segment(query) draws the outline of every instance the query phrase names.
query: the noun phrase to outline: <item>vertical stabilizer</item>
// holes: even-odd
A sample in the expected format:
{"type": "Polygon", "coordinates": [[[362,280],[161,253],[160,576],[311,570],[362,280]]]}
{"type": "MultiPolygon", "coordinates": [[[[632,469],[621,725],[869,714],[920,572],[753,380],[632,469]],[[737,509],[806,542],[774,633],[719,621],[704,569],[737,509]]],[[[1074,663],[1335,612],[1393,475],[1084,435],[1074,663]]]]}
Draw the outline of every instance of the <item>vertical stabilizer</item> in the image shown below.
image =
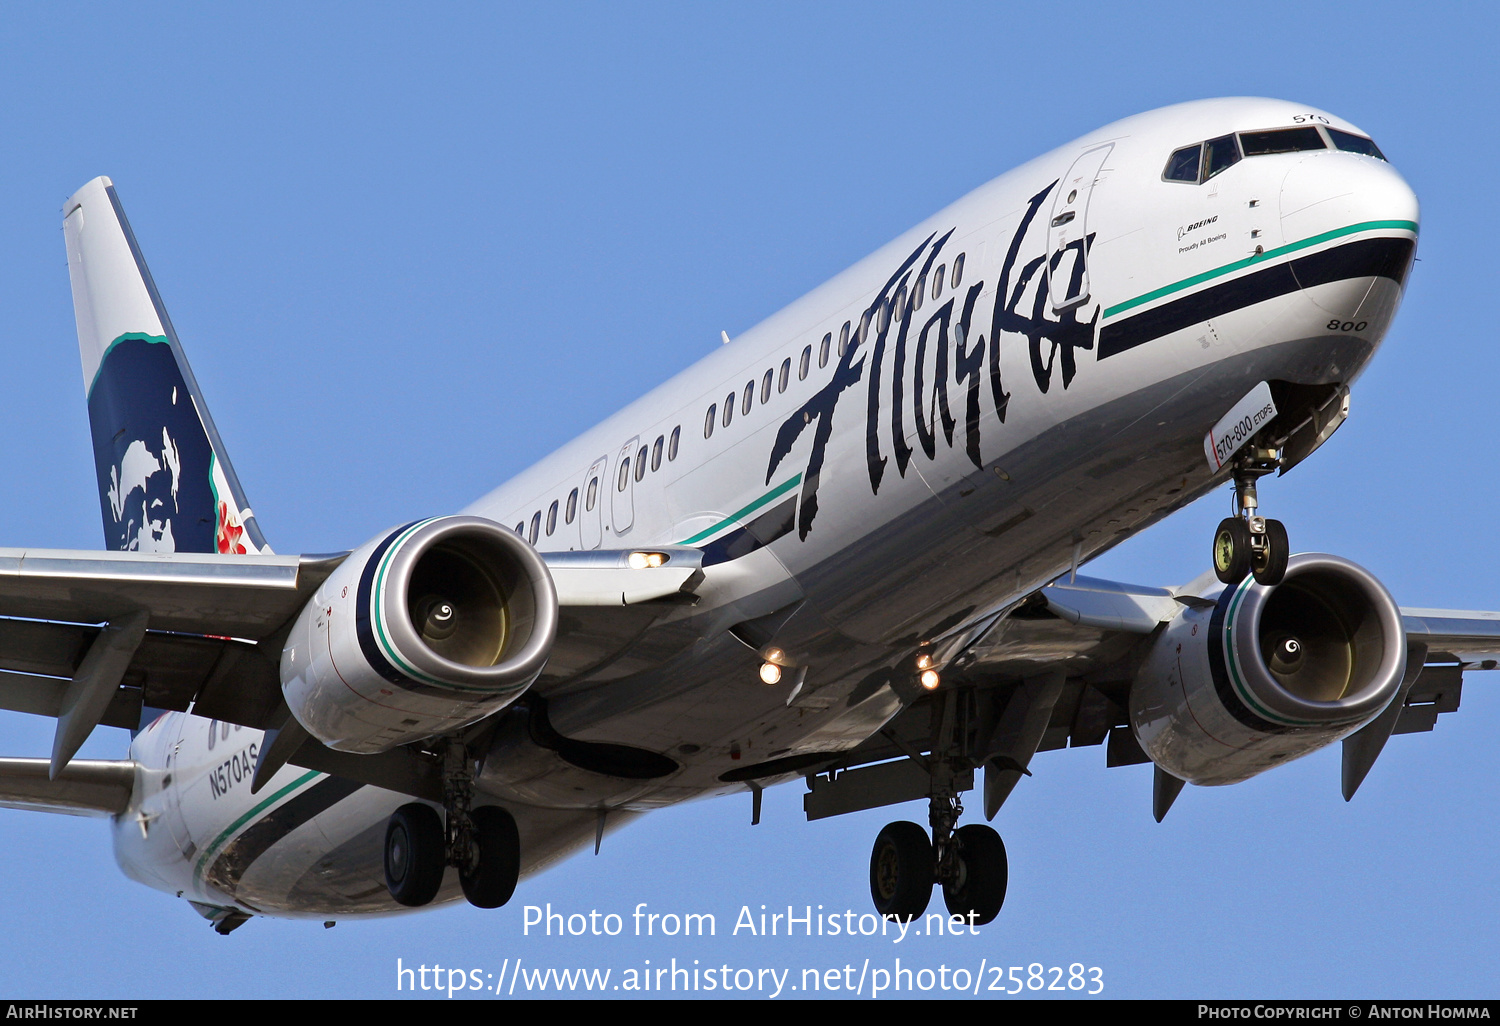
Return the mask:
{"type": "Polygon", "coordinates": [[[64,228],[107,548],[118,550],[241,553],[269,552],[109,178],[99,177],[83,186],[64,206],[64,228]]]}

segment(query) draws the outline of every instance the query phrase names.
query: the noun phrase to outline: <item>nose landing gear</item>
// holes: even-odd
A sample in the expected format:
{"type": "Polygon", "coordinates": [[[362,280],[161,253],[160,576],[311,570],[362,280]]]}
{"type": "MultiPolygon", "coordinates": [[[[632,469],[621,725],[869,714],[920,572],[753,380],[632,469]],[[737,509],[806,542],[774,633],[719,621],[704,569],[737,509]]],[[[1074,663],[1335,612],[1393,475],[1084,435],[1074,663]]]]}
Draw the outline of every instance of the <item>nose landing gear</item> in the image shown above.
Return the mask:
{"type": "Polygon", "coordinates": [[[1213,547],[1213,562],[1216,575],[1222,583],[1236,585],[1250,573],[1261,585],[1274,586],[1283,580],[1289,556],[1289,543],[1285,527],[1281,522],[1259,516],[1256,483],[1258,478],[1274,471],[1281,465],[1281,450],[1251,448],[1237,456],[1233,465],[1237,514],[1222,521],[1215,532],[1213,547]]]}
{"type": "Polygon", "coordinates": [[[389,893],[398,904],[416,908],[430,903],[440,890],[446,866],[457,867],[464,896],[478,908],[502,907],[513,895],[520,869],[519,833],[514,819],[506,810],[492,805],[472,809],[473,780],[467,747],[458,742],[449,742],[444,751],[444,817],[427,804],[411,803],[398,808],[388,821],[384,851],[384,869],[389,893]]]}

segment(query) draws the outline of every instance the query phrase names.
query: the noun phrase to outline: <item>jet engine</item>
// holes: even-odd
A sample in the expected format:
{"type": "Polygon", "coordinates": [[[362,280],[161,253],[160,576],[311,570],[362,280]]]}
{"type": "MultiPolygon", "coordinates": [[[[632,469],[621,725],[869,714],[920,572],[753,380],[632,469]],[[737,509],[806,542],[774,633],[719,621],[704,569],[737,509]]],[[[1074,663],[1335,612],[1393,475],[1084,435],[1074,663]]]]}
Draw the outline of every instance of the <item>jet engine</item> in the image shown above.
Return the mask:
{"type": "Polygon", "coordinates": [[[541,672],[555,638],[559,603],[549,570],[536,551],[502,525],[470,515],[427,519],[383,533],[353,552],[316,592],[295,623],[282,652],[281,679],[286,703],[298,722],[324,744],[341,751],[370,754],[462,727],[492,714],[519,698],[541,672]]]}
{"type": "Polygon", "coordinates": [[[1161,770],[1200,786],[1235,783],[1342,739],[1376,717],[1397,695],[1406,664],[1406,638],[1399,609],[1385,588],[1367,571],[1347,560],[1324,554],[1303,554],[1291,557],[1283,582],[1270,588],[1249,579],[1223,590],[1216,602],[1187,607],[1172,620],[1153,644],[1132,686],[1129,711],[1132,730],[1145,751],[1161,770]]]}

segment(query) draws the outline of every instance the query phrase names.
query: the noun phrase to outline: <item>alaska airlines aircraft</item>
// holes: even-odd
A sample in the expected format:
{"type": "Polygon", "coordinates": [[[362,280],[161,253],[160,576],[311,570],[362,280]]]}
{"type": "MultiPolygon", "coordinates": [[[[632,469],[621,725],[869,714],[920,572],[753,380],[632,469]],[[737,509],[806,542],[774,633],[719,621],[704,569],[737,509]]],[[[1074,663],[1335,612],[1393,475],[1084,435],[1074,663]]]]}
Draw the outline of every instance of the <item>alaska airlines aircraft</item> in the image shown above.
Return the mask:
{"type": "Polygon", "coordinates": [[[1392,734],[1426,729],[1457,704],[1463,670],[1496,667],[1500,614],[1401,609],[1372,574],[1335,555],[1291,554],[1286,528],[1262,514],[1255,484],[1308,458],[1346,419],[1351,389],[1398,309],[1419,231],[1417,198],[1366,133],[1332,114],[1279,100],[1233,99],[1184,104],[1113,123],[981,186],[460,512],[396,526],[338,555],[273,555],[241,486],[109,179],[92,180],[65,204],[64,227],[108,552],[0,550],[0,707],[58,718],[51,758],[0,760],[0,802],[111,816],[117,861],[133,879],[184,898],[224,933],[256,915],[340,918],[458,900],[502,906],[522,877],[592,843],[625,818],[693,797],[752,791],[804,777],[809,819],[927,798],[930,823],[893,822],[875,840],[869,879],[877,912],[920,915],[938,886],[949,909],[984,924],[999,913],[1008,883],[1005,848],[995,829],[959,818],[980,770],[983,818],[994,819],[1038,751],[1105,744],[1109,765],[1153,762],[1158,820],[1185,784],[1230,785],[1341,740],[1345,798],[1352,796],[1392,734]],[[1239,509],[1203,545],[1213,570],[1179,587],[1135,587],[1081,576],[1086,561],[1227,481],[1239,509]],[[99,724],[134,731],[126,761],[73,758],[99,724]]]}

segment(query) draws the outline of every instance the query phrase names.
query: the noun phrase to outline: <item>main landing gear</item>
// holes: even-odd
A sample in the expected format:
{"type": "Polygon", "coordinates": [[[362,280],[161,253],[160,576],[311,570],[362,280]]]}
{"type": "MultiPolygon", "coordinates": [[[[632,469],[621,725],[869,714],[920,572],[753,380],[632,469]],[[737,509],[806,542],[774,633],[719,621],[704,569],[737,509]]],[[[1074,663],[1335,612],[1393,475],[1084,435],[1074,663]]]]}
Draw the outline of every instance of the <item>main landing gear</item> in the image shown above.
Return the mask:
{"type": "Polygon", "coordinates": [[[1216,577],[1225,584],[1236,585],[1251,573],[1259,584],[1270,586],[1278,585],[1284,577],[1289,556],[1289,544],[1286,530],[1282,522],[1258,516],[1257,479],[1276,470],[1281,464],[1281,450],[1250,448],[1235,457],[1233,469],[1237,514],[1222,521],[1215,532],[1213,547],[1213,560],[1216,577]]]}
{"type": "Polygon", "coordinates": [[[438,894],[447,865],[457,867],[464,896],[478,908],[502,907],[512,896],[519,876],[520,860],[519,834],[513,816],[497,806],[472,807],[473,780],[467,747],[451,741],[444,751],[444,817],[427,804],[410,803],[397,809],[389,818],[385,840],[384,864],[387,886],[394,901],[411,908],[429,904],[438,894]]]}
{"type": "Polygon", "coordinates": [[[956,794],[933,794],[930,798],[931,840],[920,825],[907,821],[888,824],[877,837],[871,857],[870,886],[877,913],[906,922],[925,913],[935,884],[941,884],[948,913],[963,917],[967,925],[984,925],[994,920],[1003,906],[1008,882],[1008,865],[1005,847],[998,833],[987,825],[971,824],[954,830],[954,825],[963,810],[956,794]]]}

